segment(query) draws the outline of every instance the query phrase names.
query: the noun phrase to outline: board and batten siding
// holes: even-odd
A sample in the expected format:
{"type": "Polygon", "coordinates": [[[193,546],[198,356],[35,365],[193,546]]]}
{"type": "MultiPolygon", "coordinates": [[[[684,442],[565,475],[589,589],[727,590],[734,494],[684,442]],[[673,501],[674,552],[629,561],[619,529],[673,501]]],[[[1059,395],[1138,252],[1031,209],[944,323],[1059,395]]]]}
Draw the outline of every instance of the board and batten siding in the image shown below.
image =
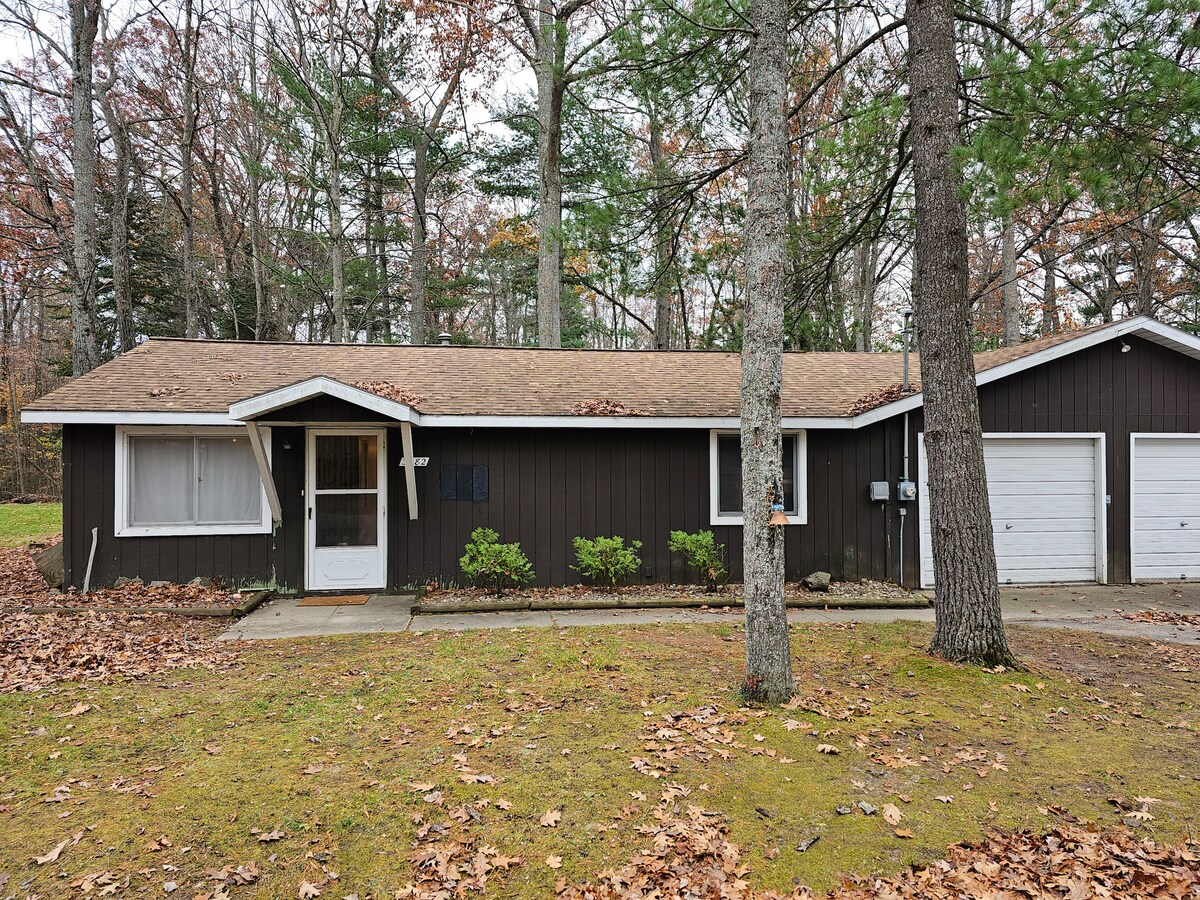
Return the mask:
{"type": "MultiPolygon", "coordinates": [[[[389,569],[397,586],[416,586],[432,581],[462,583],[458,560],[474,527],[493,527],[505,542],[518,541],[529,556],[541,585],[579,583],[571,540],[576,536],[617,535],[642,542],[643,567],[634,582],[694,582],[701,579],[666,547],[670,530],[713,530],[717,540],[727,545],[732,580],[741,578],[741,527],[710,524],[709,479],[710,432],[698,429],[441,429],[414,429],[414,454],[429,457],[429,466],[416,469],[420,516],[415,522],[405,516],[402,479],[390,478],[392,541],[389,569]],[[489,498],[483,502],[440,500],[437,480],[441,465],[486,465],[489,469],[489,498]]],[[[820,568],[845,581],[866,578],[896,580],[898,569],[895,502],[884,506],[868,501],[868,482],[899,478],[902,439],[898,419],[855,431],[809,431],[807,448],[808,525],[786,527],[788,579],[794,580],[820,568]]],[[[916,583],[916,523],[912,523],[907,565],[911,583],[916,583]]]]}
{"type": "Polygon", "coordinates": [[[92,527],[97,528],[97,544],[92,576],[93,586],[109,586],[119,577],[185,582],[197,576],[214,577],[231,586],[299,583],[303,564],[302,525],[304,512],[299,504],[303,470],[288,464],[303,460],[303,429],[274,429],[272,448],[276,484],[284,506],[284,521],[273,534],[209,535],[114,537],[114,506],[116,485],[114,425],[63,425],[64,541],[64,584],[82,587],[90,553],[92,527]],[[301,449],[298,458],[293,451],[298,445],[301,449]],[[290,439],[293,450],[285,449],[290,439]]]}

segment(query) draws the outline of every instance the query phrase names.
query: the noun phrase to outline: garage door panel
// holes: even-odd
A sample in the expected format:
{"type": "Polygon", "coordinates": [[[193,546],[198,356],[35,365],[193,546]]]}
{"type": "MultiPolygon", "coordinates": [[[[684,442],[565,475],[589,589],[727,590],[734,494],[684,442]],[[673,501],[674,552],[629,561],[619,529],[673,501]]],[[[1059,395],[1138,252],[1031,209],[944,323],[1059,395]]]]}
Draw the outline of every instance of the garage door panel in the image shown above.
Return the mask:
{"type": "MultiPolygon", "coordinates": [[[[988,453],[985,457],[989,481],[995,483],[1014,481],[1020,483],[1029,483],[1030,477],[1046,471],[1046,467],[1051,458],[1039,460],[1006,458],[997,460],[988,453]]],[[[1088,482],[1094,479],[1094,461],[1090,459],[1081,460],[1073,457],[1062,459],[1053,459],[1056,480],[1079,482],[1088,482]]]]}
{"type": "Polygon", "coordinates": [[[1200,437],[1187,436],[1178,438],[1135,437],[1133,441],[1132,519],[1132,573],[1135,581],[1191,579],[1200,575],[1200,437]]]}
{"type": "Polygon", "coordinates": [[[1030,558],[1063,553],[1094,554],[1095,548],[1094,531],[1069,533],[1042,530],[1039,524],[1029,525],[1027,531],[1005,531],[996,533],[994,543],[998,558],[1010,556],[1014,557],[1030,558]]]}
{"type": "Polygon", "coordinates": [[[1037,497],[1021,495],[1001,494],[997,495],[989,491],[989,498],[993,519],[1009,519],[1026,517],[1046,520],[1095,518],[1095,497],[1079,493],[1072,495],[1053,494],[1037,497]]]}
{"type": "MultiPolygon", "coordinates": [[[[1097,574],[1096,442],[1091,438],[984,438],[984,453],[999,580],[1004,584],[1096,581],[1097,574]]],[[[928,539],[922,543],[922,575],[925,585],[933,584],[931,548],[928,539]]],[[[921,504],[922,533],[929,535],[928,504],[921,504]]],[[[928,483],[924,483],[922,496],[928,497],[928,483]]]]}

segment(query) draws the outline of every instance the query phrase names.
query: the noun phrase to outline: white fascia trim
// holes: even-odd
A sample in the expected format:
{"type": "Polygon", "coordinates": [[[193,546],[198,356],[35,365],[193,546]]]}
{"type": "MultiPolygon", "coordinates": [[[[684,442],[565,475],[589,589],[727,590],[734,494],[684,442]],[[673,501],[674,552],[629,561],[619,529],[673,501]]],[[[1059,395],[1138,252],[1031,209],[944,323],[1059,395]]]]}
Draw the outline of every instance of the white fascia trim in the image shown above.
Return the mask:
{"type": "MultiPolygon", "coordinates": [[[[740,417],[634,416],[613,417],[603,416],[529,416],[424,414],[414,423],[424,427],[498,427],[521,428],[605,428],[730,430],[737,431],[740,427],[740,417]]],[[[838,417],[785,417],[780,421],[784,431],[800,431],[808,428],[821,429],[845,429],[853,427],[851,419],[838,417]]]]}
{"type": "Polygon", "coordinates": [[[98,424],[176,426],[239,426],[243,423],[230,417],[227,413],[208,413],[183,411],[175,412],[93,411],[80,411],[22,410],[20,420],[24,423],[55,424],[98,424]]]}
{"type": "Polygon", "coordinates": [[[244,421],[322,395],[331,396],[402,422],[416,423],[421,418],[412,407],[325,376],[318,376],[289,386],[270,391],[252,398],[232,404],[229,409],[229,417],[237,421],[244,421]]]}

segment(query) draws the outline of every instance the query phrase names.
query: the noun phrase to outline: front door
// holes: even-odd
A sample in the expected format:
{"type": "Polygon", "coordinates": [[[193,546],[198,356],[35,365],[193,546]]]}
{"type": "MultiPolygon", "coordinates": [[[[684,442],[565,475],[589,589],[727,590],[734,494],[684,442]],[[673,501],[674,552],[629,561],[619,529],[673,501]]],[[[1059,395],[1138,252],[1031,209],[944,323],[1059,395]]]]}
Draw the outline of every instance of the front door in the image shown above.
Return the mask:
{"type": "Polygon", "coordinates": [[[386,586],[386,430],[310,430],[308,434],[306,494],[307,545],[307,587],[311,590],[377,590],[386,586]]]}

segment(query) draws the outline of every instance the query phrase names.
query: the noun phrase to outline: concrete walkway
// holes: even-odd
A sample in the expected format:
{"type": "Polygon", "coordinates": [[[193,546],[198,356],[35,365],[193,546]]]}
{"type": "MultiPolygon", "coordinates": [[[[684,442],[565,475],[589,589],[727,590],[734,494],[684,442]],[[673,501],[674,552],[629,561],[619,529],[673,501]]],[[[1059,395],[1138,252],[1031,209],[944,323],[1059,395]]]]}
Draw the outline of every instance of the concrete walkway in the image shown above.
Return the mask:
{"type": "MultiPolygon", "coordinates": [[[[413,614],[413,595],[374,595],[362,606],[298,607],[295,599],[274,600],[251,613],[220,635],[225,640],[290,638],[344,634],[530,627],[556,627],[669,623],[727,623],[741,620],[742,610],[729,611],[674,609],[483,612],[455,614],[413,614]]],[[[1001,597],[1006,622],[1075,629],[1200,645],[1200,626],[1132,622],[1121,615],[1149,609],[1200,616],[1200,583],[1128,586],[1075,585],[1040,588],[1002,588],[1001,597]]],[[[789,610],[790,622],[889,622],[907,620],[933,621],[933,609],[873,610],[789,610]]]]}

